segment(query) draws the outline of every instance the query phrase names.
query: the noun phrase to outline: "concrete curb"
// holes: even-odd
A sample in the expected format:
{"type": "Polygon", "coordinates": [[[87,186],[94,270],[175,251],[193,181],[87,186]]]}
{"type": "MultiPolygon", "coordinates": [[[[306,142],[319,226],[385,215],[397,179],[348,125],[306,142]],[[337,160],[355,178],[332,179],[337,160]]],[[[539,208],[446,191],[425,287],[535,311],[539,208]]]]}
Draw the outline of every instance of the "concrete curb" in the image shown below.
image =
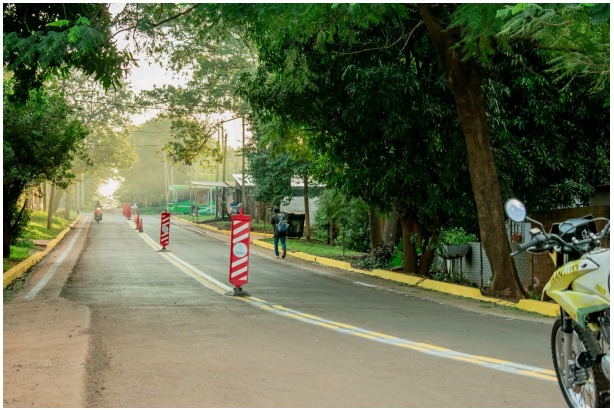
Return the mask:
{"type": "Polygon", "coordinates": [[[3,288],[5,288],[16,279],[20,277],[43,258],[67,235],[70,230],[80,219],[82,215],[78,215],[77,218],[55,238],[48,243],[45,250],[37,252],[17,265],[3,273],[3,288]]]}
{"type": "MultiPolygon", "coordinates": [[[[287,255],[311,262],[318,263],[327,266],[350,271],[370,276],[377,277],[421,288],[449,294],[495,304],[502,306],[515,308],[526,311],[540,314],[546,316],[555,317],[559,315],[559,306],[553,303],[544,302],[525,299],[515,303],[488,297],[482,295],[479,289],[445,282],[441,282],[401,273],[386,270],[376,269],[369,271],[353,268],[349,263],[328,258],[315,256],[299,252],[289,252],[287,255]]],[[[272,250],[275,246],[257,239],[253,239],[252,244],[272,250]]]]}

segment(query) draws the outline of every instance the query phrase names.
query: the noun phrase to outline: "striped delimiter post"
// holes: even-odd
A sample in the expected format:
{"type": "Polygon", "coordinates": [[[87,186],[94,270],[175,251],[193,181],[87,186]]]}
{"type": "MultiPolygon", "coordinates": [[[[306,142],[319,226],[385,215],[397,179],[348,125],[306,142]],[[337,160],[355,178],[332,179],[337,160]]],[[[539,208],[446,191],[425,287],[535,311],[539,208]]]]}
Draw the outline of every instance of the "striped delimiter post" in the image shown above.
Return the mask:
{"type": "Polygon", "coordinates": [[[165,251],[167,246],[169,242],[170,232],[170,213],[165,211],[161,213],[161,221],[160,240],[160,244],[165,251]]]}
{"type": "Polygon", "coordinates": [[[230,264],[229,281],[235,288],[240,290],[248,281],[249,250],[250,242],[250,237],[251,225],[250,227],[251,215],[243,215],[243,211],[241,208],[241,214],[232,214],[231,221],[232,226],[231,237],[230,264]]]}

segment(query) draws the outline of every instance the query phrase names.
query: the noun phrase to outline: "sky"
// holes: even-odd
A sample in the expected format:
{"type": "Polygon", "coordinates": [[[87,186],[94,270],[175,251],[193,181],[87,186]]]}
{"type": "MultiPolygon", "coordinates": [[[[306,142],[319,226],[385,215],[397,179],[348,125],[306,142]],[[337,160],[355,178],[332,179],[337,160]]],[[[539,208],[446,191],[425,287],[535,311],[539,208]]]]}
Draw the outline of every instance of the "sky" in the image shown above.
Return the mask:
{"type": "MultiPolygon", "coordinates": [[[[120,48],[128,48],[132,51],[134,56],[138,59],[139,67],[132,67],[127,82],[136,95],[143,90],[152,90],[154,86],[161,87],[165,85],[172,85],[180,87],[186,84],[188,79],[189,73],[183,73],[179,74],[166,70],[158,63],[144,54],[136,52],[129,44],[118,38],[118,44],[120,48]]],[[[242,124],[240,118],[223,124],[224,129],[228,132],[228,141],[229,145],[235,148],[240,147],[242,143],[242,124]]],[[[137,115],[132,118],[135,125],[140,125],[157,115],[158,110],[150,110],[141,115],[137,115]]],[[[236,117],[233,113],[228,112],[226,113],[220,113],[219,120],[230,119],[236,117]]],[[[121,9],[125,3],[113,3],[111,10],[112,14],[116,8],[121,9]]],[[[246,136],[249,132],[246,124],[246,136]]]]}
{"type": "MultiPolygon", "coordinates": [[[[184,85],[187,81],[186,77],[178,77],[175,73],[167,71],[158,64],[142,56],[139,62],[139,67],[133,67],[127,81],[129,85],[135,93],[145,90],[152,90],[154,86],[161,87],[164,85],[173,85],[177,87],[184,85]]],[[[224,129],[228,132],[228,142],[230,146],[236,147],[240,147],[242,143],[242,124],[240,118],[223,124],[224,129]]],[[[133,116],[133,121],[135,125],[139,125],[156,116],[159,110],[151,110],[141,115],[133,116]]],[[[220,114],[220,119],[230,119],[236,116],[228,112],[224,114],[220,114]]],[[[246,136],[249,133],[246,126],[246,136]]]]}

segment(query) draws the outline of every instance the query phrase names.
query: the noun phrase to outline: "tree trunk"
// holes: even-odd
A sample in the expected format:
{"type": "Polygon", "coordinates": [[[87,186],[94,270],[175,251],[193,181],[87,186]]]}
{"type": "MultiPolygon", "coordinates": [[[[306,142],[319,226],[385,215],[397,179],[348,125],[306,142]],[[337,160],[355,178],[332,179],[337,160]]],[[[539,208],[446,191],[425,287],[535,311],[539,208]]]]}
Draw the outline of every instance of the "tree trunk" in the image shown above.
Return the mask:
{"type": "Polygon", "coordinates": [[[43,182],[42,185],[42,193],[43,191],[42,202],[43,206],[42,210],[45,211],[47,210],[47,197],[48,197],[47,193],[48,189],[47,190],[48,184],[47,182],[43,182]]]}
{"type": "Polygon", "coordinates": [[[461,37],[446,28],[439,16],[442,5],[418,4],[419,9],[437,53],[439,61],[448,80],[449,87],[455,100],[457,111],[466,142],[470,175],[476,204],[481,238],[493,272],[494,278],[492,285],[493,290],[510,289],[515,295],[528,297],[519,280],[514,262],[510,255],[511,250],[506,231],[499,182],[492,152],[490,145],[485,106],[481,89],[481,84],[484,75],[481,67],[473,61],[462,61],[462,56],[455,47],[461,37]]]}
{"type": "Polygon", "coordinates": [[[48,215],[47,218],[47,229],[51,229],[52,225],[52,219],[54,211],[54,206],[53,206],[55,198],[55,193],[56,189],[55,184],[52,184],[51,187],[49,197],[48,215]]]}
{"type": "Polygon", "coordinates": [[[415,243],[410,240],[412,234],[414,230],[414,218],[410,216],[404,216],[400,218],[402,232],[403,250],[403,272],[415,274],[418,272],[418,258],[415,243]]]}
{"type": "Polygon", "coordinates": [[[56,192],[55,197],[53,202],[52,213],[54,215],[56,214],[59,208],[59,206],[62,200],[65,191],[60,189],[56,186],[56,192]]]}
{"type": "Polygon", "coordinates": [[[396,245],[398,237],[399,217],[397,210],[393,210],[388,216],[385,221],[383,232],[383,237],[384,241],[392,243],[396,245]]]}
{"type": "Polygon", "coordinates": [[[309,199],[308,192],[309,194],[308,182],[309,178],[308,174],[305,174],[304,179],[304,207],[305,213],[304,230],[305,238],[308,242],[311,241],[310,234],[310,218],[309,199]]]}
{"type": "Polygon", "coordinates": [[[14,232],[15,227],[19,222],[23,209],[17,214],[17,210],[19,199],[23,190],[25,189],[25,186],[20,184],[15,185],[11,184],[7,185],[3,184],[3,258],[10,258],[10,246],[14,232]]]}
{"type": "Polygon", "coordinates": [[[3,258],[10,258],[10,243],[11,239],[10,234],[10,227],[9,229],[10,222],[9,217],[9,213],[6,209],[6,203],[5,205],[5,209],[3,213],[3,258]]]}
{"type": "Polygon", "coordinates": [[[381,241],[382,243],[382,237],[379,218],[377,214],[376,208],[373,206],[369,206],[369,220],[370,232],[371,252],[373,253],[378,246],[381,241]]]}
{"type": "Polygon", "coordinates": [[[419,272],[419,276],[426,277],[430,276],[430,268],[433,262],[435,255],[436,250],[434,246],[428,246],[434,244],[438,240],[439,234],[442,224],[440,220],[436,220],[435,227],[432,231],[431,236],[428,241],[423,245],[422,254],[420,258],[419,272]]]}
{"type": "Polygon", "coordinates": [[[65,218],[66,220],[70,220],[70,197],[71,191],[70,186],[66,189],[65,194],[66,192],[65,201],[65,218]]]}

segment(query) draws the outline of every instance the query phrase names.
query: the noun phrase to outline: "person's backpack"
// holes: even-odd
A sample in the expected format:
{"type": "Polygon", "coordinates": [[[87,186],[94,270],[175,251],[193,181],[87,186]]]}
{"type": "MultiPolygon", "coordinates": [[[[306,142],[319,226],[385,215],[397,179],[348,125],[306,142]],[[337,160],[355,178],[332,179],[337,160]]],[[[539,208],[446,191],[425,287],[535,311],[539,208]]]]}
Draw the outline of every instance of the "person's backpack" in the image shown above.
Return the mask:
{"type": "Polygon", "coordinates": [[[283,214],[279,213],[278,216],[278,221],[277,226],[279,234],[280,233],[286,233],[288,228],[288,224],[283,214]]]}

